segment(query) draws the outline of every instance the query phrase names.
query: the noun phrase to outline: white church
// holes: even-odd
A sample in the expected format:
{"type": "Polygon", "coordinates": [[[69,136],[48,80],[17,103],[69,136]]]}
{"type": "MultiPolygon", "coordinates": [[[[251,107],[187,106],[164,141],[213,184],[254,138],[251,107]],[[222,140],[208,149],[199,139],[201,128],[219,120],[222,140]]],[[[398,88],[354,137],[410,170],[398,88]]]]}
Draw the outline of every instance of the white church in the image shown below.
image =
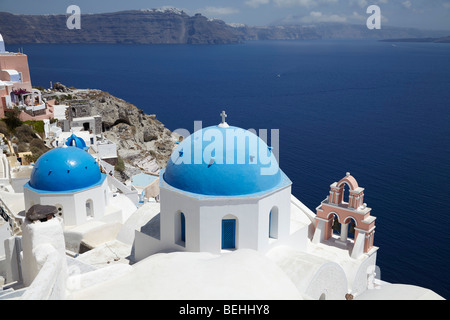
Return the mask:
{"type": "Polygon", "coordinates": [[[298,247],[305,248],[308,228],[298,229],[291,229],[291,181],[278,167],[277,161],[266,143],[250,131],[230,126],[224,122],[217,126],[212,126],[199,130],[180,143],[174,152],[166,167],[160,174],[160,200],[161,204],[159,238],[151,234],[137,233],[136,238],[136,255],[141,258],[163,250],[170,251],[210,252],[218,255],[225,250],[234,250],[244,248],[264,252],[277,244],[288,242],[294,237],[298,247]],[[264,168],[274,171],[264,175],[264,168]],[[265,153],[263,158],[258,153],[265,153]]]}
{"type": "Polygon", "coordinates": [[[23,220],[21,237],[15,236],[5,240],[6,258],[0,267],[7,270],[4,292],[0,291],[0,299],[200,299],[251,299],[334,300],[357,299],[443,299],[439,295],[425,288],[407,285],[386,283],[380,279],[376,261],[378,248],[374,246],[375,218],[363,200],[363,190],[349,173],[330,186],[330,193],[313,212],[291,193],[292,182],[279,167],[273,149],[251,131],[228,125],[222,112],[222,123],[201,129],[186,137],[176,146],[165,169],[161,170],[159,178],[159,201],[137,205],[127,198],[114,193],[111,183],[90,154],[76,147],[60,147],[47,152],[38,160],[24,189],[23,196],[26,211],[36,204],[54,206],[58,212],[54,218],[43,221],[23,220]],[[7,286],[12,274],[22,281],[22,286],[7,286]],[[90,243],[89,250],[80,251],[80,243],[90,243]],[[349,194],[348,203],[344,194],[347,187],[349,194]],[[14,255],[15,250],[21,251],[20,255],[14,255]],[[16,256],[21,262],[17,267],[16,256]]]}

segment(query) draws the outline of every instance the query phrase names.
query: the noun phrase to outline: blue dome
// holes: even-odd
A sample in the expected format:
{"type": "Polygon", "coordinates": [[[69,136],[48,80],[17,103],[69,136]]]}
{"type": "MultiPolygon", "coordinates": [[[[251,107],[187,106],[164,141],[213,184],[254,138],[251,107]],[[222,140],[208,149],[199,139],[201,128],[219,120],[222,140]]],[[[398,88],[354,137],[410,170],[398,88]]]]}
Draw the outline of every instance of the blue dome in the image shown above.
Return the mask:
{"type": "Polygon", "coordinates": [[[89,149],[86,145],[85,141],[81,138],[77,136],[74,134],[73,134],[67,139],[65,144],[68,146],[74,146],[80,149],[85,150],[89,149]]]}
{"type": "Polygon", "coordinates": [[[100,183],[104,178],[96,161],[90,154],[76,147],[63,147],[52,149],[41,156],[36,163],[31,173],[28,185],[34,189],[41,191],[50,191],[57,192],[70,191],[88,188],[100,183]]]}
{"type": "Polygon", "coordinates": [[[250,131],[235,127],[222,128],[217,125],[199,130],[183,140],[175,150],[172,155],[163,174],[163,179],[168,185],[181,190],[196,194],[216,196],[233,196],[254,194],[270,190],[280,185],[282,178],[282,174],[275,157],[265,142],[250,131]]]}

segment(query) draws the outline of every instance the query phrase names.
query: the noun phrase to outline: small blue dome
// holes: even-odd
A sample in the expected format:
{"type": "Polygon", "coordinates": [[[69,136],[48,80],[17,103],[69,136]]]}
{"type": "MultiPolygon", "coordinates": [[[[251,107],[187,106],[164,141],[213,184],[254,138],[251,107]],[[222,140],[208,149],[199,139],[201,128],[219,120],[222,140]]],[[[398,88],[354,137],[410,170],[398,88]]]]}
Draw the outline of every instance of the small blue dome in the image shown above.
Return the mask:
{"type": "Polygon", "coordinates": [[[281,184],[282,175],[275,157],[265,142],[253,133],[247,130],[231,126],[224,128],[217,126],[211,126],[198,131],[183,140],[174,151],[163,173],[163,179],[168,185],[181,190],[196,194],[216,196],[234,196],[254,194],[270,190],[281,184]]]}
{"type": "Polygon", "coordinates": [[[77,136],[74,134],[73,134],[67,139],[65,144],[68,146],[74,146],[80,149],[85,150],[89,149],[89,147],[87,147],[85,141],[81,138],[77,136]]]}
{"type": "Polygon", "coordinates": [[[100,183],[103,179],[100,169],[95,159],[88,153],[76,147],[71,146],[69,147],[61,147],[50,150],[41,156],[36,163],[30,175],[29,186],[40,191],[52,191],[57,192],[70,191],[88,188],[100,183]]]}

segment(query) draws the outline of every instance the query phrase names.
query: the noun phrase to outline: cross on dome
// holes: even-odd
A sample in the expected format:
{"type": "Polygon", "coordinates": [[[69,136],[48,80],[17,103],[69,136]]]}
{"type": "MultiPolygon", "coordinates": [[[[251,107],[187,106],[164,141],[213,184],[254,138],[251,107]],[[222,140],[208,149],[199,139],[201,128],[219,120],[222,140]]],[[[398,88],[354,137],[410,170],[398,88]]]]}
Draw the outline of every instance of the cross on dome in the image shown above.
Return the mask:
{"type": "Polygon", "coordinates": [[[222,117],[222,121],[219,125],[219,127],[224,128],[228,128],[229,126],[225,120],[225,119],[227,116],[226,112],[225,111],[221,111],[223,112],[219,115],[222,117]]]}
{"type": "Polygon", "coordinates": [[[226,111],[222,111],[221,115],[222,119],[222,123],[226,122],[225,121],[225,119],[227,116],[225,112],[226,111]]]}

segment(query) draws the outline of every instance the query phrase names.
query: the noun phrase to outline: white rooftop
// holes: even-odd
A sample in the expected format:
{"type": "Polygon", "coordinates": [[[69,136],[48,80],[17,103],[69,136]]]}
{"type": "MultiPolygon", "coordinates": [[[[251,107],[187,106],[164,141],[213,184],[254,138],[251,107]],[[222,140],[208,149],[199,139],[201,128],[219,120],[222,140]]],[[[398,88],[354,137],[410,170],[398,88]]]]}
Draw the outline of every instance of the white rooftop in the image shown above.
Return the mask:
{"type": "Polygon", "coordinates": [[[356,300],[443,300],[445,299],[434,292],[428,289],[411,285],[383,283],[380,288],[376,289],[368,290],[356,297],[356,300]]]}
{"type": "Polygon", "coordinates": [[[55,118],[59,120],[65,120],[66,118],[66,109],[69,107],[66,105],[55,105],[53,106],[54,112],[54,118],[55,118]]]}
{"type": "Polygon", "coordinates": [[[132,266],[132,272],[126,272],[121,276],[73,293],[73,299],[96,300],[162,299],[211,300],[238,299],[275,300],[279,299],[288,300],[294,299],[301,300],[302,297],[291,281],[277,265],[263,255],[253,250],[242,249],[223,255],[215,255],[208,253],[182,253],[178,252],[155,254],[139,262],[132,266]]]}

